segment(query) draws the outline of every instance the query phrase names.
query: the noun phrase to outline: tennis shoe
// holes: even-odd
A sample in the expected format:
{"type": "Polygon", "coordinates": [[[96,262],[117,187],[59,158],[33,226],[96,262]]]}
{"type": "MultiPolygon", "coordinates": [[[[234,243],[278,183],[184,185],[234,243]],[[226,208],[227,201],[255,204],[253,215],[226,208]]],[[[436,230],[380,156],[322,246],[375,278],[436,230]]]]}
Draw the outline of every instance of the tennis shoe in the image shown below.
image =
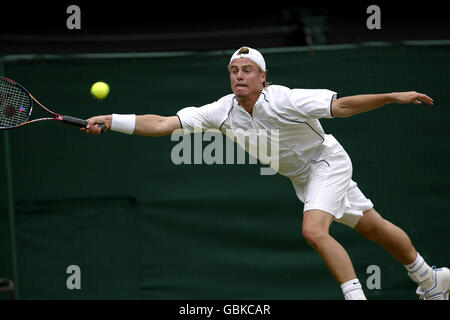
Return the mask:
{"type": "Polygon", "coordinates": [[[419,296],[419,299],[424,300],[449,300],[450,280],[450,270],[445,267],[441,268],[437,268],[433,267],[433,271],[432,276],[434,278],[434,282],[433,286],[429,289],[425,291],[422,290],[420,286],[417,288],[416,292],[419,296]]]}

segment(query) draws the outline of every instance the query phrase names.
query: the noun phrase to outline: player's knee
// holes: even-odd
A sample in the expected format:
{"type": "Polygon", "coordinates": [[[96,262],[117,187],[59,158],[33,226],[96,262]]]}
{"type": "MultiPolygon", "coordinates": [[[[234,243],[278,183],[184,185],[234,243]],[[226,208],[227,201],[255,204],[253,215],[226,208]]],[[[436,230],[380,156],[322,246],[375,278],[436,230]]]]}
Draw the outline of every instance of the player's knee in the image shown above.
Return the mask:
{"type": "Polygon", "coordinates": [[[302,234],[305,239],[309,245],[316,249],[320,248],[324,240],[329,236],[328,232],[319,228],[313,226],[303,225],[302,232],[302,234]]]}
{"type": "Polygon", "coordinates": [[[387,221],[379,214],[373,209],[369,209],[371,210],[366,211],[363,216],[355,227],[355,230],[363,237],[369,240],[375,242],[379,242],[380,238],[384,236],[384,229],[385,231],[387,221]]]}
{"type": "Polygon", "coordinates": [[[383,234],[383,233],[386,221],[384,219],[380,219],[377,223],[373,223],[372,225],[356,230],[358,231],[360,235],[369,240],[374,242],[378,242],[381,236],[382,238],[383,234]]]}
{"type": "Polygon", "coordinates": [[[317,210],[311,210],[304,213],[302,228],[302,234],[305,239],[309,245],[311,245],[314,249],[319,250],[324,242],[330,237],[329,232],[329,227],[333,219],[333,216],[323,211],[317,210]]]}

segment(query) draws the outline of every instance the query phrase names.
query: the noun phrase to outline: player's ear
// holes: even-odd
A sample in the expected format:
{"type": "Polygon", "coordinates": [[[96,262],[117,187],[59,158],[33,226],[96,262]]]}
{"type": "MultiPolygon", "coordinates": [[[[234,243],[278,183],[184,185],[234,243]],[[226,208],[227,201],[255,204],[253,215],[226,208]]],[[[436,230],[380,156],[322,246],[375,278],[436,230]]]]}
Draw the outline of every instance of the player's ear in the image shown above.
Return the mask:
{"type": "Polygon", "coordinates": [[[261,76],[263,85],[265,87],[267,83],[266,79],[267,77],[267,71],[262,71],[264,70],[260,69],[261,76]]]}

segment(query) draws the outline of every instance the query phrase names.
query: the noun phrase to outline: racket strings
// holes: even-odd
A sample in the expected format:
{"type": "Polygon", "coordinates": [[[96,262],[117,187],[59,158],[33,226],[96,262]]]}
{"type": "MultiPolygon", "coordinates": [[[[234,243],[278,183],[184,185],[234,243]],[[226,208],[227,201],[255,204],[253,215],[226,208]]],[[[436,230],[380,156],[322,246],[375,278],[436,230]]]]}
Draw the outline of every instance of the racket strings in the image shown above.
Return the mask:
{"type": "Polygon", "coordinates": [[[0,128],[7,128],[16,126],[26,121],[29,117],[31,110],[32,105],[30,97],[23,90],[13,83],[5,80],[0,80],[0,128]]]}

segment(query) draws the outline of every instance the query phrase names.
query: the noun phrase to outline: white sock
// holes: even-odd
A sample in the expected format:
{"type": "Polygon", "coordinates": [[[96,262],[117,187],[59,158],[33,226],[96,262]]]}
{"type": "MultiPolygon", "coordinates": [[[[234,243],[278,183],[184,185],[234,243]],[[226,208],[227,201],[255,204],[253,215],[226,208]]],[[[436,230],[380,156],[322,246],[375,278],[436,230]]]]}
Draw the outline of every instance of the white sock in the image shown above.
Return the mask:
{"type": "Polygon", "coordinates": [[[418,253],[416,260],[410,264],[405,266],[411,279],[419,285],[423,291],[426,291],[432,287],[434,283],[434,280],[432,276],[432,269],[424,260],[422,256],[418,253]]]}
{"type": "Polygon", "coordinates": [[[362,289],[362,287],[358,279],[353,279],[342,284],[341,287],[345,300],[367,300],[362,289]]]}

